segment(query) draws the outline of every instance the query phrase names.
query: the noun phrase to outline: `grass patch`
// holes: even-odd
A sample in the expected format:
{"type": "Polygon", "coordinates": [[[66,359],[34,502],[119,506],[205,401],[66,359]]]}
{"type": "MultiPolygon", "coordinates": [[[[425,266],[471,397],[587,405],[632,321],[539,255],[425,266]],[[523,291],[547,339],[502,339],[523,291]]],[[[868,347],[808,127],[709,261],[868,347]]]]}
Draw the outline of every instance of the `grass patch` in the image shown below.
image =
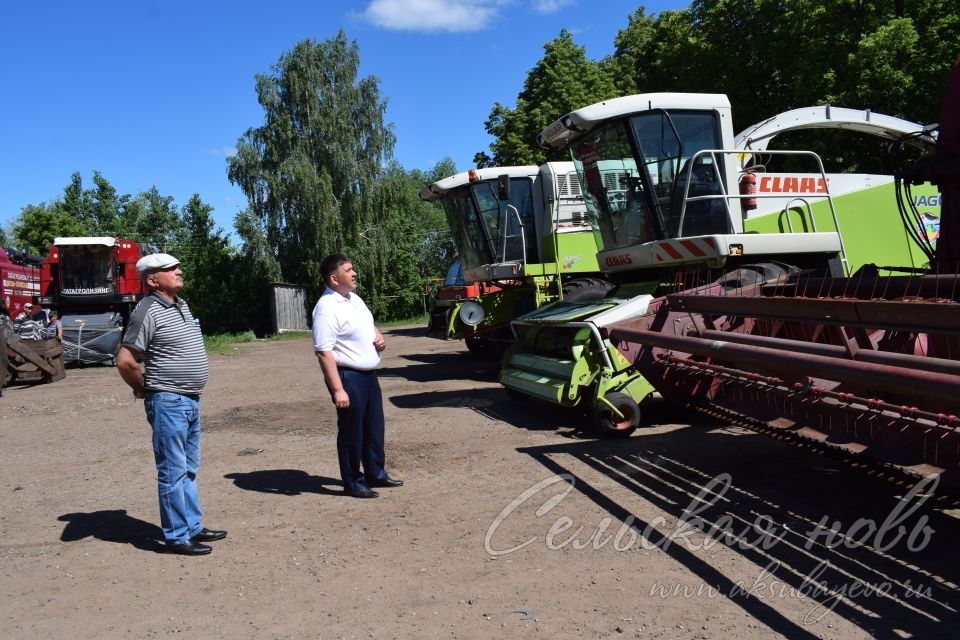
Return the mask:
{"type": "Polygon", "coordinates": [[[405,319],[400,319],[383,322],[382,323],[378,322],[376,326],[383,328],[388,328],[401,326],[414,325],[420,324],[425,325],[428,323],[429,318],[429,314],[421,314],[417,316],[405,319]]]}
{"type": "Polygon", "coordinates": [[[232,334],[220,334],[203,337],[206,350],[211,353],[223,353],[232,351],[234,344],[252,342],[256,340],[255,334],[251,331],[232,334]]]}
{"type": "Polygon", "coordinates": [[[307,330],[303,331],[291,331],[293,330],[269,336],[267,339],[273,341],[286,341],[299,339],[307,337],[312,337],[312,332],[307,330]]]}
{"type": "MultiPolygon", "coordinates": [[[[207,353],[225,353],[233,351],[237,344],[253,342],[258,340],[255,334],[251,331],[241,333],[212,335],[203,337],[207,353]]],[[[425,325],[428,321],[428,314],[422,314],[412,318],[394,320],[376,324],[380,327],[385,328],[419,324],[425,325]]],[[[266,337],[267,341],[288,341],[311,337],[313,332],[308,331],[287,331],[266,337]]]]}

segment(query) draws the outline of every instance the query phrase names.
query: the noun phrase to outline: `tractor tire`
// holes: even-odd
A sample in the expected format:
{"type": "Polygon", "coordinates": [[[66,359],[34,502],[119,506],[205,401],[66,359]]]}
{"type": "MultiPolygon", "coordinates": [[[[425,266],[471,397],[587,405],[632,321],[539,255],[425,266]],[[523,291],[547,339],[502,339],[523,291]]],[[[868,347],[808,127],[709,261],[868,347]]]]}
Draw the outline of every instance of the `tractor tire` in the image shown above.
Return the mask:
{"type": "Polygon", "coordinates": [[[625,416],[622,420],[612,413],[608,407],[599,401],[594,402],[593,421],[594,425],[601,436],[613,438],[622,438],[629,437],[638,427],[640,420],[640,410],[636,402],[629,395],[619,392],[610,392],[604,396],[606,400],[615,406],[625,416]]]}
{"type": "Polygon", "coordinates": [[[465,343],[470,353],[476,356],[486,356],[490,350],[490,346],[487,340],[473,336],[472,336],[465,339],[465,343]]]}
{"type": "Polygon", "coordinates": [[[582,278],[569,281],[563,284],[563,300],[567,302],[593,302],[601,300],[607,296],[615,287],[615,285],[607,281],[597,278],[582,278]]]}
{"type": "Polygon", "coordinates": [[[506,394],[512,401],[517,402],[527,402],[532,398],[526,394],[511,388],[505,387],[506,394]]]}

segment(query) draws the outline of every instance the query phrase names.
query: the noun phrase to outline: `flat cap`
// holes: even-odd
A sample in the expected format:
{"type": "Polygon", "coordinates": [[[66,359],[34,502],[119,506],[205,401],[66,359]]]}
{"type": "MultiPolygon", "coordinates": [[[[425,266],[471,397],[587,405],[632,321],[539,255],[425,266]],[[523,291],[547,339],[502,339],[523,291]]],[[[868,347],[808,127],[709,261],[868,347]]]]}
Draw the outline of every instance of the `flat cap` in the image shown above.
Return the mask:
{"type": "Polygon", "coordinates": [[[141,275],[147,272],[160,269],[166,269],[180,264],[180,261],[171,255],[164,253],[155,253],[142,257],[136,264],[136,270],[141,275]]]}

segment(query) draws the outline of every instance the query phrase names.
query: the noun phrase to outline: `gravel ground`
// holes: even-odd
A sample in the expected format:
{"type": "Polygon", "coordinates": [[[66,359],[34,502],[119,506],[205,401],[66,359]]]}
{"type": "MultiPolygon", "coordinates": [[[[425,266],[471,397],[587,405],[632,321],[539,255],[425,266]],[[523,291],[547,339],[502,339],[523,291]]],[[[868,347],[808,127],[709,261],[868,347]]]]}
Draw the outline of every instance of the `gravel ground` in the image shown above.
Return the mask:
{"type": "Polygon", "coordinates": [[[388,346],[380,377],[385,396],[388,467],[406,486],[382,491],[375,501],[341,496],[335,450],[335,414],[307,339],[241,345],[230,354],[211,356],[211,381],[202,399],[204,427],[200,488],[208,527],[230,530],[211,555],[195,558],[161,554],[150,436],[142,410],[111,367],[70,369],[65,380],[49,385],[13,387],[0,398],[0,594],[0,617],[6,638],[318,638],[859,638],[956,637],[960,604],[957,513],[924,502],[923,495],[848,468],[839,462],[665,405],[651,406],[644,417],[649,426],[625,441],[593,440],[580,414],[539,403],[510,402],[496,381],[496,363],[474,360],[460,344],[426,339],[418,326],[385,331],[388,346]]]}

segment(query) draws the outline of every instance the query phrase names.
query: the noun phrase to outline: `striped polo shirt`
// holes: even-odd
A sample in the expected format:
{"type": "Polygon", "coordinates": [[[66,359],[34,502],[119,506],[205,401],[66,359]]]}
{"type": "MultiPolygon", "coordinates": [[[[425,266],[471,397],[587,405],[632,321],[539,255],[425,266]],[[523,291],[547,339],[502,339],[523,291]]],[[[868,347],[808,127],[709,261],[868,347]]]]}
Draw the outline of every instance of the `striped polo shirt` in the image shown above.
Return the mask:
{"type": "Polygon", "coordinates": [[[157,292],[152,292],[139,302],[133,311],[123,337],[122,345],[139,354],[144,366],[144,386],[147,391],[165,391],[188,395],[197,395],[201,393],[208,379],[209,367],[200,328],[195,322],[185,301],[179,297],[171,303],[157,292]]]}

